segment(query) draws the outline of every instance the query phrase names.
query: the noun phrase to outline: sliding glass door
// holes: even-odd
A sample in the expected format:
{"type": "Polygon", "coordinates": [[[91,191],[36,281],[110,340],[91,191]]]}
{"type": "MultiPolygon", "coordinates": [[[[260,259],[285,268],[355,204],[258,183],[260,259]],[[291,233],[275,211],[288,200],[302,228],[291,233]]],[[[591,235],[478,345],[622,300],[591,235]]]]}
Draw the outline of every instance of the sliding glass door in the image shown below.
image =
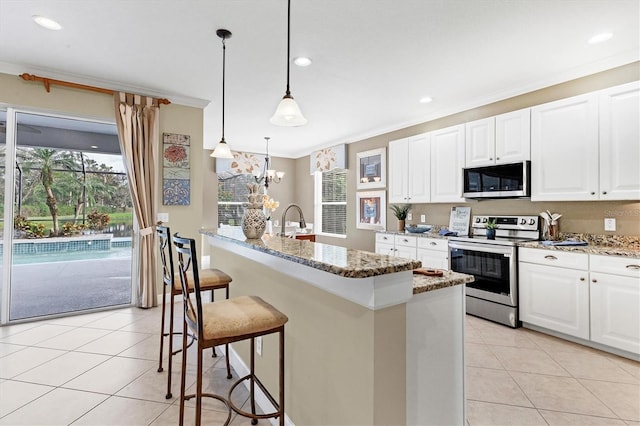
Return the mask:
{"type": "Polygon", "coordinates": [[[12,176],[13,191],[5,191],[4,208],[12,208],[11,221],[5,221],[3,242],[11,246],[10,259],[3,264],[10,265],[10,274],[2,273],[8,290],[3,293],[7,298],[5,320],[13,321],[132,304],[132,244],[133,216],[129,191],[119,146],[116,127],[112,124],[79,119],[26,112],[15,112],[16,129],[14,141],[9,150],[12,160],[4,159],[6,176],[12,176]]]}

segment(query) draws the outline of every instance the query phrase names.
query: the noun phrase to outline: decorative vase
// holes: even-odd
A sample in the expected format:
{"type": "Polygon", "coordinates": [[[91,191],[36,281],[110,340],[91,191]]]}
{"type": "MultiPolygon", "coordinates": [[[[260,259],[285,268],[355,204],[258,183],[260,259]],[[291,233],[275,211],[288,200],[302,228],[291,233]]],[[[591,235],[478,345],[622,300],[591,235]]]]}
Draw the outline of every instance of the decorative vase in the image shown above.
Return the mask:
{"type": "Polygon", "coordinates": [[[405,220],[399,220],[399,232],[405,232],[405,220]]]}
{"type": "Polygon", "coordinates": [[[259,184],[247,184],[247,188],[249,189],[249,193],[247,197],[249,202],[245,204],[245,210],[241,222],[241,228],[244,234],[247,239],[260,239],[264,234],[266,227],[266,218],[262,209],[263,208],[262,195],[258,193],[259,188],[259,184]]]}
{"type": "Polygon", "coordinates": [[[486,235],[487,239],[494,240],[495,240],[496,230],[494,229],[486,229],[486,235]]]}

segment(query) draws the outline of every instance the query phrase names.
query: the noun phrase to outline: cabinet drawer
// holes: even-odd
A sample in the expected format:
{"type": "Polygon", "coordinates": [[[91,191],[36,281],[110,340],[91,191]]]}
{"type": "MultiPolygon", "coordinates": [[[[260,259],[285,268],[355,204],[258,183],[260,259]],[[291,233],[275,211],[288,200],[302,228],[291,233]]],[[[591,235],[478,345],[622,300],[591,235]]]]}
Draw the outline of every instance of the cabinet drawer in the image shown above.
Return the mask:
{"type": "Polygon", "coordinates": [[[413,236],[401,235],[395,235],[395,245],[398,246],[412,247],[414,248],[416,247],[416,243],[417,237],[413,236]]]}
{"type": "Polygon", "coordinates": [[[590,255],[590,271],[640,278],[640,259],[636,258],[616,256],[596,255],[590,255]]]}
{"type": "Polygon", "coordinates": [[[394,242],[394,236],[393,234],[381,233],[376,233],[376,243],[384,243],[393,244],[394,242]]]}
{"type": "Polygon", "coordinates": [[[428,238],[422,237],[417,239],[417,247],[420,249],[436,250],[437,251],[448,252],[448,239],[444,239],[428,238]]]}
{"type": "Polygon", "coordinates": [[[584,253],[575,253],[552,250],[524,248],[519,248],[519,261],[544,265],[549,266],[553,266],[573,269],[588,270],[589,266],[589,255],[584,253]]]}

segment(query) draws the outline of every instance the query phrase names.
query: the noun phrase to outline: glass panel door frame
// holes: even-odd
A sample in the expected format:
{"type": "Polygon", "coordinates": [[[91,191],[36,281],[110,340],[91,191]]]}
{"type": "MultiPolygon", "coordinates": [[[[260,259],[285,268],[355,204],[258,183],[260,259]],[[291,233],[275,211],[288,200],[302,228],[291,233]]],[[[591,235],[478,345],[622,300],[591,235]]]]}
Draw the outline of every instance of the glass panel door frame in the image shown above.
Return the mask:
{"type": "MultiPolygon", "coordinates": [[[[9,106],[5,104],[0,104],[0,108],[6,111],[5,176],[4,201],[4,212],[3,216],[4,222],[2,268],[0,303],[0,325],[11,323],[10,318],[11,277],[13,261],[13,233],[15,208],[14,204],[15,194],[15,183],[16,171],[15,167],[17,156],[17,117],[19,113],[32,114],[39,114],[54,118],[69,119],[114,125],[116,123],[77,114],[62,114],[36,108],[23,109],[9,106]]],[[[135,214],[133,214],[133,227],[135,231],[132,236],[131,278],[131,298],[132,306],[137,305],[138,271],[139,260],[136,248],[139,228],[135,214]]],[[[96,308],[95,311],[104,310],[110,308],[96,308]]],[[[44,317],[37,317],[27,321],[37,320],[44,317]]],[[[64,315],[72,315],[77,313],[72,312],[64,315]]],[[[15,322],[24,322],[20,320],[15,322]]],[[[91,310],[82,312],[90,312],[91,310]]]]}

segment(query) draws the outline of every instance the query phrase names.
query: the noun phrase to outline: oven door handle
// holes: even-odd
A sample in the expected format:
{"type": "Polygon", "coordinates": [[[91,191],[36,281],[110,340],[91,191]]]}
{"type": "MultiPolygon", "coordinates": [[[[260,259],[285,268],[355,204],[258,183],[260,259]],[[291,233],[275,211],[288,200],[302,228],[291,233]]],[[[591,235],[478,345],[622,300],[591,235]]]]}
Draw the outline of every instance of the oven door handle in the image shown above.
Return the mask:
{"type": "Polygon", "coordinates": [[[449,242],[449,248],[466,250],[478,252],[482,252],[499,254],[503,254],[506,256],[511,256],[515,255],[515,251],[516,247],[510,247],[512,246],[505,247],[495,246],[481,243],[477,244],[473,243],[469,244],[467,243],[449,242]]]}

